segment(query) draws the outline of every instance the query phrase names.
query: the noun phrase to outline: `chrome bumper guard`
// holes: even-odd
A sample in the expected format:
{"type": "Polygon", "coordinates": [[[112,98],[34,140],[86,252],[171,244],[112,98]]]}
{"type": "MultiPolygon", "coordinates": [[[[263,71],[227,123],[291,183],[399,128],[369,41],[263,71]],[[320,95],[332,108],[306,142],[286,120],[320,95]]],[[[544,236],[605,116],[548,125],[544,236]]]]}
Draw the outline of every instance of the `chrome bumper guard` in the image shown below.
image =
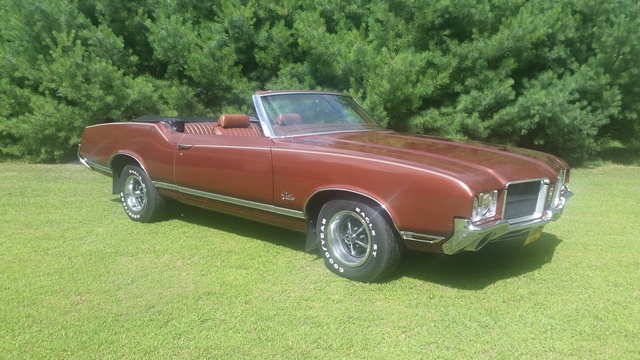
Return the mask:
{"type": "Polygon", "coordinates": [[[455,219],[454,226],[454,234],[447,241],[443,243],[442,247],[444,254],[454,254],[463,251],[477,251],[485,245],[490,242],[515,239],[524,239],[531,229],[543,227],[552,221],[559,219],[562,214],[566,200],[573,196],[573,192],[567,191],[562,197],[562,202],[560,207],[552,210],[548,210],[544,212],[542,217],[534,220],[511,224],[506,220],[500,220],[494,223],[475,227],[469,219],[455,219]]]}
{"type": "Polygon", "coordinates": [[[93,171],[94,170],[93,168],[86,159],[79,154],[79,150],[77,155],[80,162],[82,164],[86,167],[93,171]]]}

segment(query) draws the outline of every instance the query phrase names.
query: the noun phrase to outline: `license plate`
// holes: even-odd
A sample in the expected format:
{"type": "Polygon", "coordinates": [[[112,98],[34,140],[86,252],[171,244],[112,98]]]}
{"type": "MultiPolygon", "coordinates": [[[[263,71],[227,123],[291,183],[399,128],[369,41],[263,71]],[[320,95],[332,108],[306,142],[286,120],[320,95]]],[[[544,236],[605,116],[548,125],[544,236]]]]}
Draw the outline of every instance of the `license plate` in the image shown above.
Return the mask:
{"type": "Polygon", "coordinates": [[[532,228],[524,243],[524,247],[525,246],[535,241],[540,238],[540,237],[543,232],[543,227],[532,228]]]}

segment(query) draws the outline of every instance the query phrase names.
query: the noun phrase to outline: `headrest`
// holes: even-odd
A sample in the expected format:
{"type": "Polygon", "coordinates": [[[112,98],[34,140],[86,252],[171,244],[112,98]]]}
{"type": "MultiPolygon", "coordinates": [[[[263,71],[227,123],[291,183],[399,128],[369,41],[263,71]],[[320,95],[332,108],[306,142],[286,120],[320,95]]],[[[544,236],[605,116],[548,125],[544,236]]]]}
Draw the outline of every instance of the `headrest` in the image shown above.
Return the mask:
{"type": "Polygon", "coordinates": [[[241,128],[250,127],[250,120],[247,114],[222,114],[218,119],[218,126],[225,128],[241,128]]]}
{"type": "Polygon", "coordinates": [[[285,114],[280,114],[275,117],[274,124],[277,125],[284,126],[301,124],[302,122],[301,116],[299,114],[291,113],[283,113],[285,114]]]}

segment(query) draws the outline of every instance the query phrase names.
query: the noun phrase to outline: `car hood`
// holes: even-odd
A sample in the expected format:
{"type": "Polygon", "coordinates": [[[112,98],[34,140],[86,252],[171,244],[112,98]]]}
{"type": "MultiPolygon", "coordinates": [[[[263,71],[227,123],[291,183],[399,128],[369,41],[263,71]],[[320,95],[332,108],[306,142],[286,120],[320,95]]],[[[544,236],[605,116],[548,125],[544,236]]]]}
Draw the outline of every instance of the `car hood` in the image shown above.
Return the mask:
{"type": "Polygon", "coordinates": [[[350,152],[352,155],[398,162],[408,165],[419,167],[453,176],[469,184],[480,182],[479,186],[487,188],[504,188],[508,182],[547,178],[554,182],[560,169],[567,168],[567,164],[560,159],[551,155],[531,150],[514,147],[495,145],[463,140],[455,140],[397,133],[392,131],[372,131],[370,132],[327,134],[290,139],[290,141],[302,145],[319,146],[328,151],[350,152]]]}

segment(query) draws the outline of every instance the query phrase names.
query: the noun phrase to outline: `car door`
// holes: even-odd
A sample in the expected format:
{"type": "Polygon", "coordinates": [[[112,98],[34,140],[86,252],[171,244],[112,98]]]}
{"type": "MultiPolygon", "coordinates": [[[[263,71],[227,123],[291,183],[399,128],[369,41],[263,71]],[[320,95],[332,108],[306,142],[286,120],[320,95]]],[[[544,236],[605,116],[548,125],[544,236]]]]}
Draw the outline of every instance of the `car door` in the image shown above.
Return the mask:
{"type": "Polygon", "coordinates": [[[218,210],[230,212],[240,216],[254,217],[253,212],[261,213],[273,206],[273,181],[271,157],[272,141],[267,137],[233,136],[206,134],[185,134],[177,145],[174,165],[176,185],[181,192],[199,205],[218,210]]]}

